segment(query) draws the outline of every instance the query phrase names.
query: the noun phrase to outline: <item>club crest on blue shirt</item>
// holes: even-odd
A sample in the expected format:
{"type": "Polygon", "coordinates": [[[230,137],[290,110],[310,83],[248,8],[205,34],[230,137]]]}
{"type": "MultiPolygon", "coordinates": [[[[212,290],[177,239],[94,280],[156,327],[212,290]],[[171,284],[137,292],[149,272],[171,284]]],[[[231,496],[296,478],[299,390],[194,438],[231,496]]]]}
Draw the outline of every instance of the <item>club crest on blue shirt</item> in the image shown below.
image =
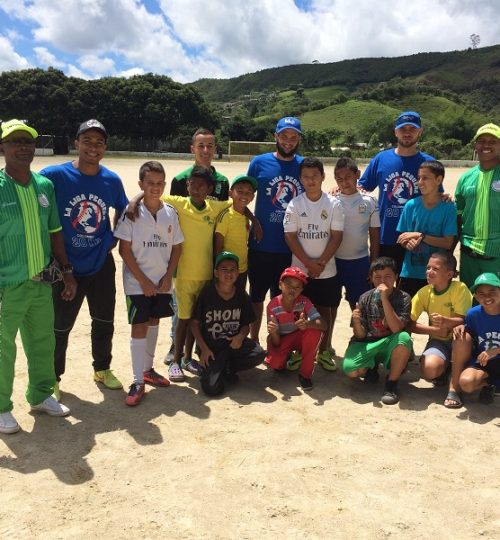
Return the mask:
{"type": "Polygon", "coordinates": [[[403,205],[414,196],[416,190],[415,185],[415,181],[410,178],[399,176],[395,176],[386,183],[384,190],[387,192],[387,197],[391,202],[399,205],[403,205]]]}

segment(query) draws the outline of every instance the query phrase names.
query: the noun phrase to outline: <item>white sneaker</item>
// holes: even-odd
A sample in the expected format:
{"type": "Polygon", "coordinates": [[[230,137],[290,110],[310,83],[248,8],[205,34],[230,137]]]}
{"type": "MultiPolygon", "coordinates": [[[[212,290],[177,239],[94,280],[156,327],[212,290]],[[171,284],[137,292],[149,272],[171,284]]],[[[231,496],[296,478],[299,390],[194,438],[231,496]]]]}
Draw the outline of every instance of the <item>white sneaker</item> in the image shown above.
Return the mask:
{"type": "Polygon", "coordinates": [[[14,417],[11,412],[5,412],[0,414],[0,433],[4,433],[9,434],[17,432],[21,429],[19,425],[14,417]]]}
{"type": "Polygon", "coordinates": [[[49,396],[43,401],[37,405],[31,406],[31,410],[34,411],[44,412],[51,416],[66,416],[70,414],[70,409],[64,405],[58,402],[53,396],[49,396]]]}

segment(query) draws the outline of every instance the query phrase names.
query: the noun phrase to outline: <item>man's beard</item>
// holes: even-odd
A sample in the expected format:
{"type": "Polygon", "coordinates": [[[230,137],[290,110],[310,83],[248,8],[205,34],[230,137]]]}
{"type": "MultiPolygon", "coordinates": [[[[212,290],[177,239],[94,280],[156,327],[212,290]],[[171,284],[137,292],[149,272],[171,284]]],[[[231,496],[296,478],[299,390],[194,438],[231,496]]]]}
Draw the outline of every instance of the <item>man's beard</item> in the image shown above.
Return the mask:
{"type": "Polygon", "coordinates": [[[293,157],[296,153],[300,143],[297,143],[295,147],[291,150],[287,152],[284,149],[279,143],[280,142],[276,141],[277,152],[280,157],[287,158],[293,157]]]}

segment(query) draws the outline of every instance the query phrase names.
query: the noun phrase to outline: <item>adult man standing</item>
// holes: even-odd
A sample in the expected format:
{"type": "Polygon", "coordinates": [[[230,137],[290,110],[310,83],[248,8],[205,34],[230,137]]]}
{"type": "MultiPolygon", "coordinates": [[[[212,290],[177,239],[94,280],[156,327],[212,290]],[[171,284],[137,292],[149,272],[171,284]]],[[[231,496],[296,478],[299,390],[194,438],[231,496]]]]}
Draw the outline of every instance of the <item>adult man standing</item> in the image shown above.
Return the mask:
{"type": "Polygon", "coordinates": [[[214,134],[209,130],[205,128],[199,128],[193,135],[190,149],[194,156],[195,160],[194,164],[174,177],[171,184],[170,195],[188,196],[186,181],[190,176],[194,166],[203,166],[211,169],[214,180],[214,188],[209,198],[223,201],[228,200],[229,184],[227,177],[218,172],[212,164],[216,149],[216,142],[214,134]]]}
{"type": "Polygon", "coordinates": [[[480,163],[468,171],[459,180],[455,194],[457,210],[458,232],[461,245],[460,270],[460,280],[471,287],[478,276],[483,273],[490,272],[500,277],[500,127],[491,123],[479,128],[474,138],[476,152],[480,163]]]}
{"type": "MultiPolygon", "coordinates": [[[[44,412],[52,416],[66,416],[71,411],[52,397],[55,383],[53,360],[55,343],[53,329],[54,313],[51,298],[51,285],[42,280],[43,271],[49,266],[51,251],[61,266],[64,283],[62,289],[63,299],[69,301],[75,296],[76,286],[66,255],[55,200],[53,186],[48,180],[30,170],[38,132],[19,120],[13,119],[1,125],[0,151],[5,157],[5,168],[0,171],[0,433],[15,433],[21,428],[12,414],[13,404],[11,400],[15,370],[16,345],[15,340],[19,329],[28,364],[28,386],[26,397],[32,410],[44,412]]],[[[61,270],[55,270],[55,275],[61,276],[61,270]]]]}
{"type": "Polygon", "coordinates": [[[258,155],[251,161],[247,174],[256,179],[258,184],[255,208],[255,215],[263,229],[263,239],[259,242],[251,236],[249,240],[248,273],[250,288],[250,295],[256,318],[255,322],[251,324],[251,339],[258,341],[265,296],[269,290],[272,297],[279,294],[279,279],[282,271],[291,264],[291,253],[285,241],[283,226],[285,211],[290,200],[304,191],[300,179],[300,164],[303,158],[297,154],[302,134],[300,121],[294,117],[284,117],[278,121],[275,132],[276,148],[275,152],[258,155]]]}
{"type": "Polygon", "coordinates": [[[379,187],[379,211],[381,223],[380,242],[380,256],[390,256],[397,262],[398,273],[400,273],[405,253],[405,249],[397,243],[398,234],[396,230],[401,212],[406,202],[420,194],[417,184],[419,166],[424,162],[435,158],[418,150],[417,145],[423,131],[420,115],[412,110],[400,114],[395,121],[395,134],[397,142],[397,147],[382,151],[373,158],[359,181],[359,185],[365,190],[370,192],[379,187]]]}
{"type": "Polygon", "coordinates": [[[128,202],[119,176],[100,164],[106,149],[107,131],[98,120],[92,119],[81,124],[76,135],[75,145],[78,155],[77,160],[46,168],[40,172],[52,180],[63,230],[65,246],[78,283],[77,294],[71,302],[61,302],[60,297],[60,287],[56,285],[53,291],[55,314],[54,330],[56,339],[55,369],[58,382],[65,370],[68,339],[84,299],[87,299],[92,320],[91,333],[94,380],[112,389],[122,388],[121,382],[115,377],[110,369],[114,325],[115,293],[115,264],[111,251],[115,244],[110,217],[110,207],[115,209],[115,224],[128,202]]]}

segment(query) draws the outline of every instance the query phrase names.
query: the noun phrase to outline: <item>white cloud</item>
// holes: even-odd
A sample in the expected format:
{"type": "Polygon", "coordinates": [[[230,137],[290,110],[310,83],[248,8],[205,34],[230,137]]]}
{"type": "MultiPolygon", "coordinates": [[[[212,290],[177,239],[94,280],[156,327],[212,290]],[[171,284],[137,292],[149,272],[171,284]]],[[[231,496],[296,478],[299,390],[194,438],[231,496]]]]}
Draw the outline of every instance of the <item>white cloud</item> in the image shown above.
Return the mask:
{"type": "Polygon", "coordinates": [[[76,66],[72,64],[68,64],[67,71],[67,75],[71,77],[74,77],[82,79],[89,80],[93,78],[89,74],[84,72],[81,70],[76,66]]]}
{"type": "Polygon", "coordinates": [[[207,77],[226,77],[274,66],[311,62],[314,58],[327,63],[347,58],[406,55],[424,51],[440,51],[467,48],[470,44],[469,36],[473,33],[481,34],[481,46],[499,43],[498,26],[491,22],[500,19],[500,3],[496,0],[484,0],[479,4],[474,0],[417,0],[403,4],[398,0],[387,0],[374,4],[373,0],[311,0],[306,12],[298,9],[292,0],[249,0],[240,3],[223,0],[157,0],[162,13],[150,13],[139,0],[66,0],[60,3],[49,0],[3,0],[2,9],[14,19],[22,20],[25,26],[29,26],[39,49],[62,52],[68,58],[73,57],[71,70],[79,69],[89,77],[125,73],[152,72],[166,74],[181,82],[207,77]]]}
{"type": "Polygon", "coordinates": [[[110,58],[102,57],[92,54],[88,54],[83,56],[79,58],[78,62],[81,67],[85,70],[94,74],[103,76],[107,74],[115,72],[115,65],[114,61],[110,58]]]}
{"type": "Polygon", "coordinates": [[[146,71],[142,68],[136,67],[125,70],[116,73],[117,76],[122,77],[128,78],[137,75],[142,75],[146,73],[146,71]]]}
{"type": "Polygon", "coordinates": [[[4,71],[26,69],[31,67],[27,59],[18,54],[13,47],[10,41],[5,36],[0,36],[0,72],[4,71]]]}
{"type": "Polygon", "coordinates": [[[43,47],[34,47],[33,49],[37,58],[39,63],[43,66],[50,66],[58,68],[62,68],[66,66],[66,63],[60,61],[56,58],[54,54],[50,52],[47,48],[43,47]]]}

